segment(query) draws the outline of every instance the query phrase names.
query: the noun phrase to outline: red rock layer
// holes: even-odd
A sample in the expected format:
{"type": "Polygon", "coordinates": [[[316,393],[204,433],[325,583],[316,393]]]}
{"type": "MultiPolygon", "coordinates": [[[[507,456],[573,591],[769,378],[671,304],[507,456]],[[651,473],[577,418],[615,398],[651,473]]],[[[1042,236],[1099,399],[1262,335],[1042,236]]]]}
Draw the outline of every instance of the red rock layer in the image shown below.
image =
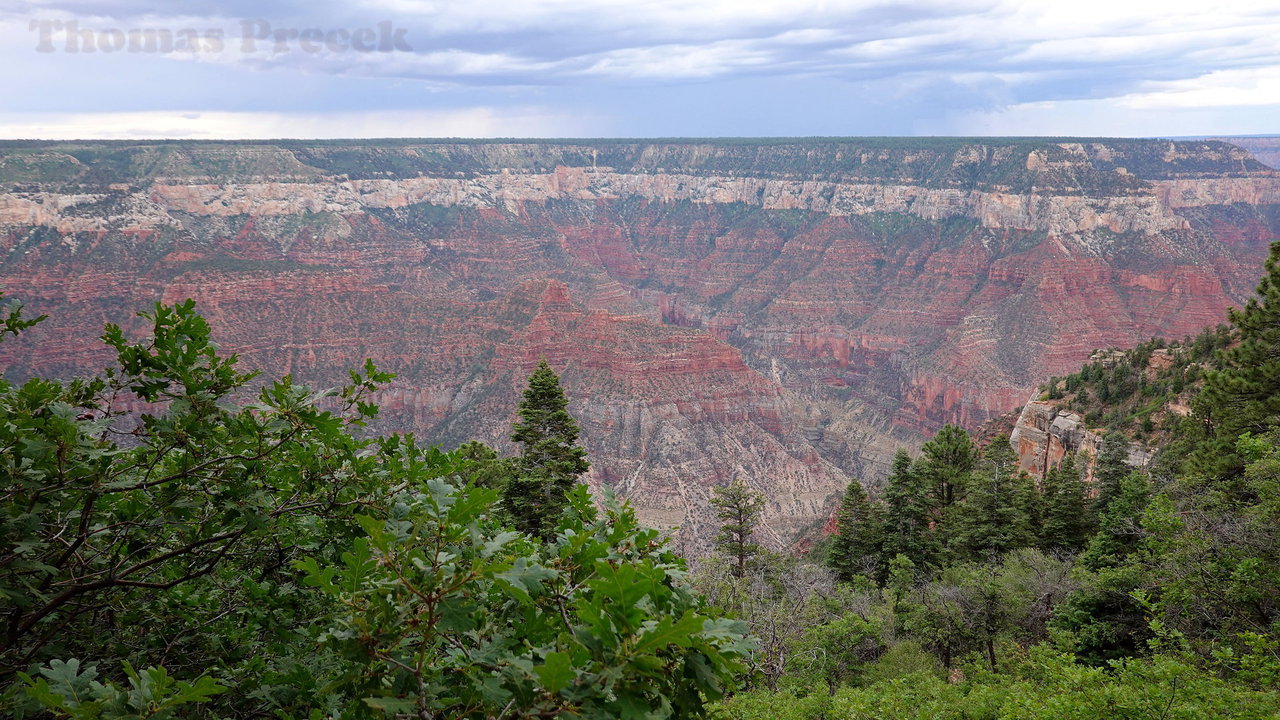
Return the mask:
{"type": "Polygon", "coordinates": [[[169,182],[112,195],[110,212],[75,194],[14,193],[0,204],[0,288],[53,318],[20,340],[0,345],[0,364],[13,375],[81,373],[110,359],[95,338],[107,320],[138,330],[131,313],[154,302],[195,297],[227,352],[241,352],[250,365],[320,384],[336,383],[368,356],[400,377],[382,396],[383,428],[408,429],[447,445],[475,437],[503,446],[525,376],[541,356],[561,371],[593,462],[591,481],[630,496],[650,522],[685,527],[684,540],[698,547],[711,533],[707,500],[712,486],[742,476],[767,494],[770,541],[780,545],[817,520],[850,474],[876,481],[896,444],[914,444],[947,421],[973,427],[1020,406],[1043,378],[1076,369],[1094,348],[1194,333],[1249,296],[1268,242],[1280,233],[1280,180],[1263,174],[1226,181],[1179,177],[1158,187],[1132,182],[1115,196],[1091,197],[1065,191],[1051,197],[891,185],[629,174],[573,168],[536,175],[492,175],[463,180],[343,181],[336,179],[254,185],[169,182]]]}

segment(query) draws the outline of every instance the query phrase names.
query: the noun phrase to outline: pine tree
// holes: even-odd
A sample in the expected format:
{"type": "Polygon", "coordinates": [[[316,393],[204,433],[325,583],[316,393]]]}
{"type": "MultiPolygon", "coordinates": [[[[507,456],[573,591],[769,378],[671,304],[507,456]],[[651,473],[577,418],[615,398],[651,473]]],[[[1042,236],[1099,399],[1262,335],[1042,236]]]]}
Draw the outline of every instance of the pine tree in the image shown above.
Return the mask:
{"type": "Polygon", "coordinates": [[[935,436],[922,447],[923,466],[922,475],[931,498],[934,522],[944,523],[950,509],[964,497],[970,475],[974,469],[978,458],[978,450],[967,432],[958,426],[947,424],[935,436]]]}
{"type": "Polygon", "coordinates": [[[1103,515],[1111,503],[1120,493],[1122,483],[1129,475],[1132,469],[1127,465],[1128,443],[1118,431],[1112,430],[1104,436],[1103,443],[1094,468],[1094,480],[1098,493],[1094,505],[1094,512],[1099,516],[1103,515]]]}
{"type": "Polygon", "coordinates": [[[1145,475],[1136,471],[1131,471],[1118,481],[1116,488],[1105,510],[1098,513],[1098,531],[1094,534],[1081,558],[1081,564],[1091,569],[1115,566],[1138,549],[1145,534],[1142,528],[1142,517],[1150,496],[1150,486],[1145,475]]]}
{"type": "Polygon", "coordinates": [[[860,481],[854,477],[849,483],[836,515],[837,533],[833,540],[828,557],[828,564],[836,574],[837,579],[843,582],[851,582],[857,574],[873,577],[877,574],[878,557],[882,519],[877,507],[869,501],[860,481]]]}
{"type": "Polygon", "coordinates": [[[1045,511],[1041,542],[1042,548],[1049,551],[1077,552],[1083,547],[1090,533],[1086,489],[1081,473],[1072,454],[1068,454],[1057,468],[1051,469],[1045,479],[1044,505],[1045,511]]]}
{"type": "Polygon", "coordinates": [[[568,401],[555,373],[543,359],[532,374],[518,410],[519,419],[513,426],[511,439],[523,445],[522,454],[512,460],[513,473],[503,490],[503,505],[512,518],[516,528],[533,536],[545,539],[552,537],[561,514],[567,503],[566,496],[589,467],[585,450],[577,444],[579,427],[567,410],[568,401]]]}
{"type": "Polygon", "coordinates": [[[1229,319],[1239,335],[1239,343],[1220,352],[1223,369],[1207,373],[1204,389],[1195,401],[1196,416],[1204,423],[1207,435],[1190,457],[1190,469],[1199,479],[1238,478],[1246,464],[1235,448],[1237,438],[1246,432],[1259,436],[1280,425],[1280,240],[1272,244],[1264,275],[1257,287],[1257,297],[1250,299],[1242,310],[1230,310],[1229,319]]]}
{"type": "Polygon", "coordinates": [[[1032,545],[1036,538],[1030,534],[1030,524],[1016,491],[1018,476],[1017,460],[1007,438],[998,438],[988,448],[972,477],[968,494],[956,519],[958,526],[954,536],[959,555],[965,559],[982,561],[995,559],[1011,550],[1032,545]]]}
{"type": "Polygon", "coordinates": [[[906,451],[899,449],[895,455],[885,491],[885,506],[881,549],[882,565],[899,555],[903,555],[917,567],[929,566],[935,560],[936,552],[929,525],[928,500],[921,478],[918,465],[913,463],[906,451]]]}
{"type": "Polygon", "coordinates": [[[765,503],[763,495],[750,489],[740,479],[727,486],[714,488],[710,502],[716,509],[717,517],[721,523],[720,531],[716,539],[716,549],[734,560],[734,575],[740,578],[745,577],[747,562],[760,551],[760,546],[753,542],[754,532],[765,503]]]}
{"type": "Polygon", "coordinates": [[[1042,496],[1033,478],[1025,471],[1019,470],[1013,480],[1014,502],[1018,509],[1018,517],[1024,524],[1020,532],[1033,544],[1042,535],[1044,509],[1042,496]]]}
{"type": "Polygon", "coordinates": [[[472,440],[456,448],[456,454],[464,463],[457,474],[464,480],[479,487],[503,490],[512,476],[512,461],[499,456],[496,450],[481,442],[472,440]]]}

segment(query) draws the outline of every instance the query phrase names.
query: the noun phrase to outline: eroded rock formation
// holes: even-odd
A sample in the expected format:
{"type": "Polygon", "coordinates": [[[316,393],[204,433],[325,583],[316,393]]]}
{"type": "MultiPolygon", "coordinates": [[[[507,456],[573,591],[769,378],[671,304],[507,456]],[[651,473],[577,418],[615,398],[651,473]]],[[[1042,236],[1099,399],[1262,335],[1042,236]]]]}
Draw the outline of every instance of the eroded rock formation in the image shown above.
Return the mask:
{"type": "MultiPolygon", "coordinates": [[[[542,355],[562,372],[593,461],[592,482],[630,496],[651,523],[682,526],[693,548],[710,532],[706,501],[712,486],[741,476],[767,493],[770,540],[780,544],[825,514],[824,505],[852,474],[874,483],[896,444],[912,445],[946,421],[975,426],[1020,405],[1040,380],[1077,368],[1093,349],[1195,332],[1251,293],[1268,242],[1280,234],[1280,176],[1222,142],[885,140],[840,142],[228,144],[37,144],[0,147],[0,288],[53,318],[21,341],[0,346],[0,363],[12,375],[81,373],[109,359],[94,339],[105,321],[130,324],[130,313],[158,300],[197,299],[224,347],[253,365],[328,384],[369,356],[400,377],[383,395],[384,425],[452,444],[474,436],[502,446],[525,375],[542,355]]],[[[1052,457],[1055,418],[1046,419],[1043,457],[1052,457]]]]}

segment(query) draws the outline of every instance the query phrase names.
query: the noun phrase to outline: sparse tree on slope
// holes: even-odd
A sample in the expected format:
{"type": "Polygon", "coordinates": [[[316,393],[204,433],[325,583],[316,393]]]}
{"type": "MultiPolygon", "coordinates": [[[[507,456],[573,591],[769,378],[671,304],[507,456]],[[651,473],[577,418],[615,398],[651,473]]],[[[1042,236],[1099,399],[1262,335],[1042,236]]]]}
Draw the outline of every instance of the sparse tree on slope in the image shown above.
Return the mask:
{"type": "Polygon", "coordinates": [[[716,549],[734,560],[734,575],[739,578],[745,577],[747,562],[760,551],[759,545],[753,542],[754,532],[764,505],[764,496],[750,489],[739,479],[729,486],[714,488],[710,502],[716,509],[717,516],[721,523],[720,531],[716,539],[716,549]]]}

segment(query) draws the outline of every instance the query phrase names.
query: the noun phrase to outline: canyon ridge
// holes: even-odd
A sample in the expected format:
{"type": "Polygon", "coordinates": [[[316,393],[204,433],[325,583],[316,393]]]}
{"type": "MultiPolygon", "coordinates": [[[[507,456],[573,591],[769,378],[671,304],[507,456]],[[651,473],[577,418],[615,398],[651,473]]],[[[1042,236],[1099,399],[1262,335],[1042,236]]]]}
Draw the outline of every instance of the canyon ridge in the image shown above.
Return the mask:
{"type": "Polygon", "coordinates": [[[368,357],[399,378],[380,395],[379,430],[404,430],[448,447],[473,438],[513,452],[506,437],[526,376],[541,357],[559,371],[592,461],[590,484],[630,499],[650,524],[679,528],[686,549],[701,548],[715,526],[707,505],[712,487],[740,478],[765,493],[768,541],[781,547],[824,517],[850,477],[877,484],[896,446],[915,446],[946,422],[974,428],[1025,404],[1045,378],[1075,370],[1097,348],[1129,346],[1153,336],[1180,337],[1217,323],[1252,293],[1270,242],[1280,237],[1280,174],[1227,141],[889,138],[859,139],[669,141],[0,142],[0,289],[51,319],[0,348],[7,377],[71,376],[101,369],[111,356],[97,338],[106,321],[142,333],[135,311],[194,297],[224,351],[241,353],[245,364],[321,386],[339,383],[368,357]]]}

